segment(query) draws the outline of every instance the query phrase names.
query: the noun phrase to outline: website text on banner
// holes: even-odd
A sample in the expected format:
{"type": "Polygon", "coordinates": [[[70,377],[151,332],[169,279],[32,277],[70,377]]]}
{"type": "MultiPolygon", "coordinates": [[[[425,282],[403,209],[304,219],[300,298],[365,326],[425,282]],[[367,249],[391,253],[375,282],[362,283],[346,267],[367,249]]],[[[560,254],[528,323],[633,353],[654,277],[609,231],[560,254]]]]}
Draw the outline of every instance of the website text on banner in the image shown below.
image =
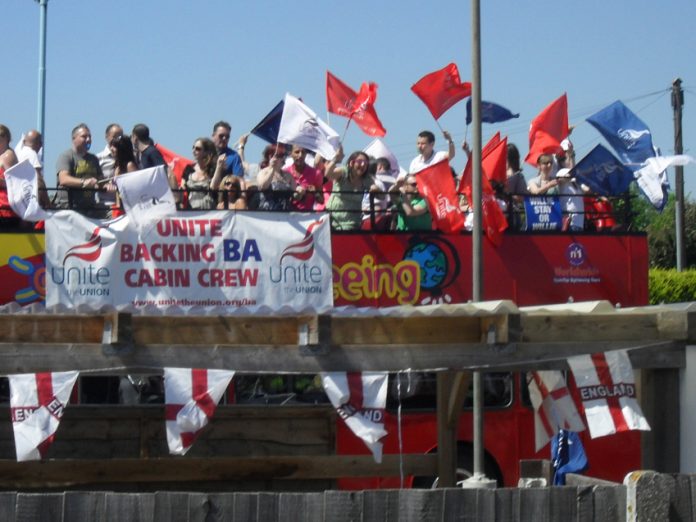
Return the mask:
{"type": "Polygon", "coordinates": [[[253,310],[259,308],[325,311],[332,307],[331,237],[327,215],[256,213],[200,212],[160,219],[146,234],[140,234],[127,215],[112,222],[95,221],[68,210],[56,214],[46,225],[46,306],[132,307],[136,308],[177,306],[187,310],[223,307],[231,309],[242,307],[253,310]]]}

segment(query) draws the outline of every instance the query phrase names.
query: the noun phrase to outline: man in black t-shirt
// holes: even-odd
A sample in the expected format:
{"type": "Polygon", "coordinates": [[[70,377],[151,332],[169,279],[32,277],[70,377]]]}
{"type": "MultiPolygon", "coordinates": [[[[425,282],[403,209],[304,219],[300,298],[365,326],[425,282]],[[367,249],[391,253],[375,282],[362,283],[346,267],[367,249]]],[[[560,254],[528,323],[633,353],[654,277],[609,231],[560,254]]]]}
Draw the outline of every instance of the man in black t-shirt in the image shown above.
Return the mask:
{"type": "Polygon", "coordinates": [[[131,138],[138,161],[140,169],[144,169],[158,166],[165,165],[165,161],[160,153],[154,145],[153,141],[150,137],[150,132],[148,127],[144,124],[138,124],[134,126],[131,134],[131,138]]]}

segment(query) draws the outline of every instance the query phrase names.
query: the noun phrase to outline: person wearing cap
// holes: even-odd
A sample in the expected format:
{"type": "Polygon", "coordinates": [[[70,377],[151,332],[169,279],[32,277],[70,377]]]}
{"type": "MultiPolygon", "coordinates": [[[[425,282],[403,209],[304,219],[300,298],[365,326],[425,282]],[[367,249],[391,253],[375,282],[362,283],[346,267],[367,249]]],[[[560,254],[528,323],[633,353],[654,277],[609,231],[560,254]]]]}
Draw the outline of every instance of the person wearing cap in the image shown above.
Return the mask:
{"type": "Polygon", "coordinates": [[[559,201],[563,215],[563,231],[578,232],[584,230],[584,208],[583,191],[572,176],[570,168],[561,168],[556,175],[556,179],[558,182],[558,187],[559,201]]]}
{"type": "Polygon", "coordinates": [[[158,166],[165,166],[166,164],[162,156],[155,146],[153,141],[150,137],[150,132],[148,126],[142,123],[134,126],[131,135],[131,139],[138,161],[140,170],[158,166]]]}

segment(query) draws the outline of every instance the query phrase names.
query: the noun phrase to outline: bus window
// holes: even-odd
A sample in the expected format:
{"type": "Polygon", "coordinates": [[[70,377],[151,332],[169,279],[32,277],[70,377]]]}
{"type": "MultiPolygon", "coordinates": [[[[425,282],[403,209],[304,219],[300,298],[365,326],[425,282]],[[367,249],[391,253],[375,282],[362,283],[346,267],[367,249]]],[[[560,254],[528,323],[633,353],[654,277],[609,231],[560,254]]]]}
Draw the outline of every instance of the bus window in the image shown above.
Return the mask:
{"type": "MultiPolygon", "coordinates": [[[[398,408],[400,396],[402,409],[411,410],[434,410],[436,406],[436,372],[408,372],[390,375],[389,391],[387,401],[387,409],[394,410],[398,408]]],[[[484,408],[503,408],[512,404],[513,374],[508,372],[492,372],[484,374],[484,408]]],[[[464,409],[472,409],[472,389],[470,385],[464,404],[464,409]]]]}
{"type": "Polygon", "coordinates": [[[244,375],[236,375],[233,381],[235,402],[239,404],[267,404],[271,405],[294,404],[323,404],[328,403],[328,399],[325,395],[319,375],[310,374],[294,375],[260,374],[248,374],[244,375]]]}

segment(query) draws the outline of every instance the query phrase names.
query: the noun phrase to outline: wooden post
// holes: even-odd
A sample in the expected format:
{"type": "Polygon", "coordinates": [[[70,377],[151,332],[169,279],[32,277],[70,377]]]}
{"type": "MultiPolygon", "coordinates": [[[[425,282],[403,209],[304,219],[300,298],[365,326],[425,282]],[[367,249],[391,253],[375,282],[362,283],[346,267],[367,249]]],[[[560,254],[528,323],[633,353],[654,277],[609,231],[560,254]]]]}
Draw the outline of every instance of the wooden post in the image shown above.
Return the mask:
{"type": "Polygon", "coordinates": [[[678,473],[680,464],[680,417],[679,369],[647,369],[642,371],[640,385],[640,396],[641,408],[651,427],[651,431],[641,432],[642,468],[649,469],[663,473],[678,473]]]}
{"type": "Polygon", "coordinates": [[[457,465],[456,442],[456,426],[450,426],[448,415],[450,399],[454,378],[454,373],[450,371],[437,372],[437,412],[438,446],[437,452],[438,458],[438,487],[453,487],[456,482],[456,469],[457,465]]]}

